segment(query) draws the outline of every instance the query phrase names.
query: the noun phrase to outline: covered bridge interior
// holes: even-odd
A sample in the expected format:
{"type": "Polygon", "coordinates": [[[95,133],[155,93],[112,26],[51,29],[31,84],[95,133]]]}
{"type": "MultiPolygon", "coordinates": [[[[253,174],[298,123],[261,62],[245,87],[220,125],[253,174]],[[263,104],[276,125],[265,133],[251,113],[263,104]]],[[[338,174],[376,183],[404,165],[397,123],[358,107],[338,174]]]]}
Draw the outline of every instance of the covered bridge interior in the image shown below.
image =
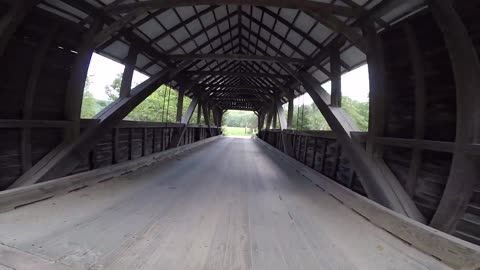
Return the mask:
{"type": "Polygon", "coordinates": [[[0,0],[0,269],[292,269],[480,269],[480,58],[480,3],[468,0],[279,0],[0,0]],[[125,65],[119,98],[89,120],[80,118],[85,83],[92,54],[97,53],[125,65]],[[368,63],[370,92],[368,132],[360,132],[342,105],[341,75],[368,63]],[[178,92],[176,123],[124,121],[125,117],[160,86],[167,84],[178,92]],[[222,137],[222,115],[228,110],[253,110],[258,117],[258,135],[249,141],[222,137]],[[308,92],[332,131],[292,130],[294,99],[308,92]],[[195,110],[204,114],[205,125],[191,124],[190,120],[195,110]],[[150,77],[132,89],[134,70],[150,77]],[[182,108],[184,96],[192,100],[188,108],[182,108]],[[331,92],[321,87],[330,80],[331,92]]]}

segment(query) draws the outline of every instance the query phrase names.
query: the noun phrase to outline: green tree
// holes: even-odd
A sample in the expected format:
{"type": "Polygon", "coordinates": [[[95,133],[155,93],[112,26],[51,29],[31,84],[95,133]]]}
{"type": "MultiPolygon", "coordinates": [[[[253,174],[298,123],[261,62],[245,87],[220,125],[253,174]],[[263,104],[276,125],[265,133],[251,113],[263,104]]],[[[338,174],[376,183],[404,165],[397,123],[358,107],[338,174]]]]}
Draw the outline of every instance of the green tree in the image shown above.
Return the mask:
{"type": "Polygon", "coordinates": [[[96,106],[96,101],[93,95],[89,90],[91,83],[91,76],[92,75],[88,76],[85,82],[84,93],[82,102],[81,113],[81,118],[86,118],[90,119],[97,113],[96,106]]]}
{"type": "MultiPolygon", "coordinates": [[[[133,110],[129,114],[124,120],[141,121],[176,122],[176,114],[178,94],[176,91],[165,85],[162,85],[156,90],[133,110]]],[[[111,84],[105,87],[105,92],[108,97],[110,102],[117,100],[119,96],[122,77],[122,74],[118,74],[111,84]]],[[[190,103],[189,98],[184,98],[184,105],[187,104],[187,108],[190,103]]]]}
{"type": "Polygon", "coordinates": [[[84,93],[82,104],[81,114],[81,118],[85,118],[90,119],[96,114],[96,101],[92,93],[87,90],[84,93]]]}

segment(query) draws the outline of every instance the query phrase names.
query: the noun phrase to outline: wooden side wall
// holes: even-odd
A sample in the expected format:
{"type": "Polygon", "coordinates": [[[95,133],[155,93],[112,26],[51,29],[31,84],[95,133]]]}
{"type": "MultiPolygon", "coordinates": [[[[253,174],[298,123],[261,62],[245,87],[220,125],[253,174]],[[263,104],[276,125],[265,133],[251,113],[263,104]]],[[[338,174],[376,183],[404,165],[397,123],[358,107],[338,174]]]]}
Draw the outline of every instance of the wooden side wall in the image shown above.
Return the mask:
{"type": "MultiPolygon", "coordinates": [[[[312,168],[333,180],[350,189],[364,196],[367,196],[358,176],[352,168],[350,161],[346,155],[342,154],[342,149],[340,144],[336,142],[335,134],[332,132],[314,132],[286,131],[287,139],[293,146],[293,158],[312,168]]],[[[283,151],[283,145],[280,130],[261,130],[258,136],[269,144],[283,151]]]]}
{"type": "MultiPolygon", "coordinates": [[[[386,124],[383,138],[378,138],[377,142],[383,147],[383,157],[386,163],[413,199],[416,205],[430,222],[435,213],[445,190],[452,162],[456,130],[456,86],[448,51],[442,34],[429,10],[425,10],[390,29],[381,34],[385,52],[386,74],[387,72],[386,124]],[[423,101],[416,98],[416,88],[414,66],[408,50],[408,37],[405,29],[409,25],[419,49],[424,68],[425,95],[423,101]],[[423,138],[416,138],[416,108],[417,102],[424,105],[423,138]],[[410,192],[408,186],[414,183],[410,192]]],[[[480,244],[480,181],[479,181],[463,218],[459,222],[453,234],[472,243],[480,244]]],[[[456,1],[456,7],[469,31],[478,52],[480,53],[480,4],[475,1],[456,1]]]]}
{"type": "MultiPolygon", "coordinates": [[[[0,73],[0,140],[0,191],[5,189],[64,140],[65,129],[72,123],[65,120],[65,105],[66,91],[73,65],[81,39],[83,30],[77,25],[34,7],[19,27],[7,47],[5,53],[1,58],[0,73]],[[28,88],[35,73],[34,67],[38,61],[39,66],[36,86],[28,88]],[[41,52],[42,44],[49,44],[44,53],[41,52]],[[50,34],[51,39],[45,42],[50,34]]],[[[97,143],[89,155],[71,174],[87,171],[134,159],[167,149],[175,130],[181,129],[181,125],[164,123],[144,123],[123,121],[97,143]]],[[[180,146],[207,138],[206,127],[188,126],[180,146]]],[[[83,120],[82,131],[95,124],[94,121],[83,120]]],[[[214,135],[219,134],[219,129],[213,128],[214,135]]]]}

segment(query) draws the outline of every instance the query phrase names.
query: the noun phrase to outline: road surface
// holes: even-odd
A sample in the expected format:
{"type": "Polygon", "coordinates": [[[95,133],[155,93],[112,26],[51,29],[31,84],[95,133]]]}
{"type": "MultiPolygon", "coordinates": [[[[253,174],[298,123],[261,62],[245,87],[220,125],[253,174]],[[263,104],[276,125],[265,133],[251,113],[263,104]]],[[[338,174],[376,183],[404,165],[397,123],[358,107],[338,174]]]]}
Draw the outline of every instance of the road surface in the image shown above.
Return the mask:
{"type": "Polygon", "coordinates": [[[16,263],[26,265],[16,269],[41,269],[40,264],[29,260],[50,264],[44,269],[170,269],[236,269],[294,270],[307,269],[436,269],[450,269],[435,259],[422,253],[372,224],[314,185],[274,154],[253,139],[222,138],[190,152],[130,174],[58,197],[22,207],[0,215],[0,248],[14,258],[0,255],[0,269],[12,269],[16,263]]]}

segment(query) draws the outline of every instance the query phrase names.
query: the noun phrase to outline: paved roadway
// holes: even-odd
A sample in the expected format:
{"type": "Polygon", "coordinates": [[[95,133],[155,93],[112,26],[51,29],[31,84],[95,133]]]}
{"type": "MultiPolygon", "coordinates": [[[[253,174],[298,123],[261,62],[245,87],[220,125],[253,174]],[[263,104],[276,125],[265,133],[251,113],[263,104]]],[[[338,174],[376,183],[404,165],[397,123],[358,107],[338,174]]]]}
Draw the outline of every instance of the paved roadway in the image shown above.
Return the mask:
{"type": "Polygon", "coordinates": [[[29,256],[29,260],[52,264],[44,269],[163,269],[167,270],[182,269],[236,269],[294,270],[307,269],[403,269],[449,269],[433,258],[423,254],[375,226],[315,186],[274,154],[252,139],[222,138],[178,157],[107,182],[17,209],[0,215],[0,269],[8,269],[21,262],[24,269],[41,269],[40,264],[20,258],[24,255],[29,256]],[[21,259],[6,259],[8,252],[21,259]]]}

